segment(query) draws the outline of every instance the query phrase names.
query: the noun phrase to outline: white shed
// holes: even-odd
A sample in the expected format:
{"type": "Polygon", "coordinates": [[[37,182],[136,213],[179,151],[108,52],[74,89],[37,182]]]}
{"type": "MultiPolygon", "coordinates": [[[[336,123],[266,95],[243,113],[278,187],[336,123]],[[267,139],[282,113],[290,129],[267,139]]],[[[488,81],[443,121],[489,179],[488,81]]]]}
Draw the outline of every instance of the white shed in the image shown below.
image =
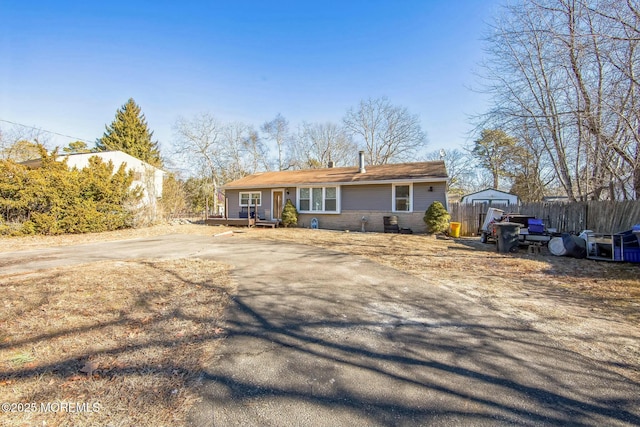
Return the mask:
{"type": "Polygon", "coordinates": [[[490,188],[477,192],[465,195],[462,197],[460,202],[464,204],[487,204],[490,206],[495,204],[500,205],[516,205],[519,203],[518,196],[513,194],[490,188]]]}

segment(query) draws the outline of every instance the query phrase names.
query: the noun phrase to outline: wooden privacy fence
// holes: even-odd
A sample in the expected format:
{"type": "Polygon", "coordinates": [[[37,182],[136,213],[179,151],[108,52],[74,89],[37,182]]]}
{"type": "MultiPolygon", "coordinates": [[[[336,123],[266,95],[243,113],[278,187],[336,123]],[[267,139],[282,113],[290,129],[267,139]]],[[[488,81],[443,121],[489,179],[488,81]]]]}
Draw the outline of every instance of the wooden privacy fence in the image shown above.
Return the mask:
{"type": "MultiPolygon", "coordinates": [[[[490,206],[509,212],[530,215],[543,220],[547,227],[555,228],[560,232],[571,232],[578,233],[583,230],[588,229],[600,233],[615,233],[631,229],[633,225],[640,224],[640,201],[590,201],[586,202],[565,203],[551,202],[528,203],[507,206],[495,204],[490,206]]],[[[478,235],[478,231],[484,220],[489,205],[485,204],[472,205],[457,203],[449,204],[450,221],[461,222],[461,235],[466,236],[478,235]]]]}
{"type": "MultiPolygon", "coordinates": [[[[478,231],[484,220],[489,205],[485,203],[481,204],[473,204],[451,203],[449,206],[449,212],[451,216],[451,221],[461,223],[460,236],[478,236],[478,231]]],[[[519,208],[517,205],[495,204],[495,203],[490,206],[508,212],[518,212],[519,208]]]]}
{"type": "Polygon", "coordinates": [[[556,228],[561,232],[579,232],[586,229],[601,233],[615,233],[631,229],[633,225],[640,224],[640,201],[591,201],[587,202],[565,203],[527,203],[520,206],[521,213],[533,215],[543,220],[546,226],[556,228]]]}

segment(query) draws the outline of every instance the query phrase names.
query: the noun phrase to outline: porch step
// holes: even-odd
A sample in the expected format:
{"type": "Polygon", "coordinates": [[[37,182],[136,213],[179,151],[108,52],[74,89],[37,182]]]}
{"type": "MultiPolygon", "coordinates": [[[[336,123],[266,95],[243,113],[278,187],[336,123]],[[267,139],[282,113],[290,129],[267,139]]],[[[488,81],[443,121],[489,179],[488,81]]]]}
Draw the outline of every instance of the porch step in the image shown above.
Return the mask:
{"type": "Polygon", "coordinates": [[[275,228],[278,226],[278,222],[276,221],[256,221],[255,224],[256,227],[266,227],[275,228]]]}

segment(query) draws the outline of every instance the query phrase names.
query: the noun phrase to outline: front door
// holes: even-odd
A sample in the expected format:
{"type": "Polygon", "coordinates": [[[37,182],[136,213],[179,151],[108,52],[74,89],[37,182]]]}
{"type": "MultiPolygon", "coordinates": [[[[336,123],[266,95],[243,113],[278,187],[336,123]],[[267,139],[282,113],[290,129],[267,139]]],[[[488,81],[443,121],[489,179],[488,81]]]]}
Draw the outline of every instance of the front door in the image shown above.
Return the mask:
{"type": "Polygon", "coordinates": [[[281,220],[282,213],[283,207],[283,190],[272,190],[272,220],[281,220]]]}

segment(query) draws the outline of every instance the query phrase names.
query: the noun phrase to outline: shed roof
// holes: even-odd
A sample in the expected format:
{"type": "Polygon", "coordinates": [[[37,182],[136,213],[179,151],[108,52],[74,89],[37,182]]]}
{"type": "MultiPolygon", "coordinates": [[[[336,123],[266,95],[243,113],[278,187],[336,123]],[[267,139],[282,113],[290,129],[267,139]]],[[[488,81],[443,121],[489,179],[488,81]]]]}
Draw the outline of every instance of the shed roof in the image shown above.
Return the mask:
{"type": "Polygon", "coordinates": [[[500,193],[506,195],[517,197],[515,194],[499,190],[492,188],[485,188],[485,189],[471,193],[463,195],[462,199],[468,198],[467,197],[475,195],[489,191],[491,192],[495,192],[500,193]]]}
{"type": "MultiPolygon", "coordinates": [[[[126,159],[129,159],[140,162],[145,165],[163,173],[165,173],[163,170],[120,150],[108,150],[106,151],[83,153],[57,154],[56,159],[59,161],[63,161],[66,159],[79,158],[88,159],[91,157],[96,156],[104,159],[114,155],[120,156],[126,159]]],[[[42,164],[42,159],[38,158],[21,162],[19,163],[29,168],[39,168],[42,164]]],[[[116,168],[120,165],[116,163],[116,168]]]]}
{"type": "Polygon", "coordinates": [[[443,181],[447,179],[447,172],[443,161],[432,161],[428,162],[420,162],[366,166],[366,172],[360,174],[359,167],[345,167],[257,173],[226,184],[223,188],[230,189],[266,188],[277,186],[304,185],[311,184],[330,184],[353,185],[400,181],[423,182],[430,182],[443,181]]]}

